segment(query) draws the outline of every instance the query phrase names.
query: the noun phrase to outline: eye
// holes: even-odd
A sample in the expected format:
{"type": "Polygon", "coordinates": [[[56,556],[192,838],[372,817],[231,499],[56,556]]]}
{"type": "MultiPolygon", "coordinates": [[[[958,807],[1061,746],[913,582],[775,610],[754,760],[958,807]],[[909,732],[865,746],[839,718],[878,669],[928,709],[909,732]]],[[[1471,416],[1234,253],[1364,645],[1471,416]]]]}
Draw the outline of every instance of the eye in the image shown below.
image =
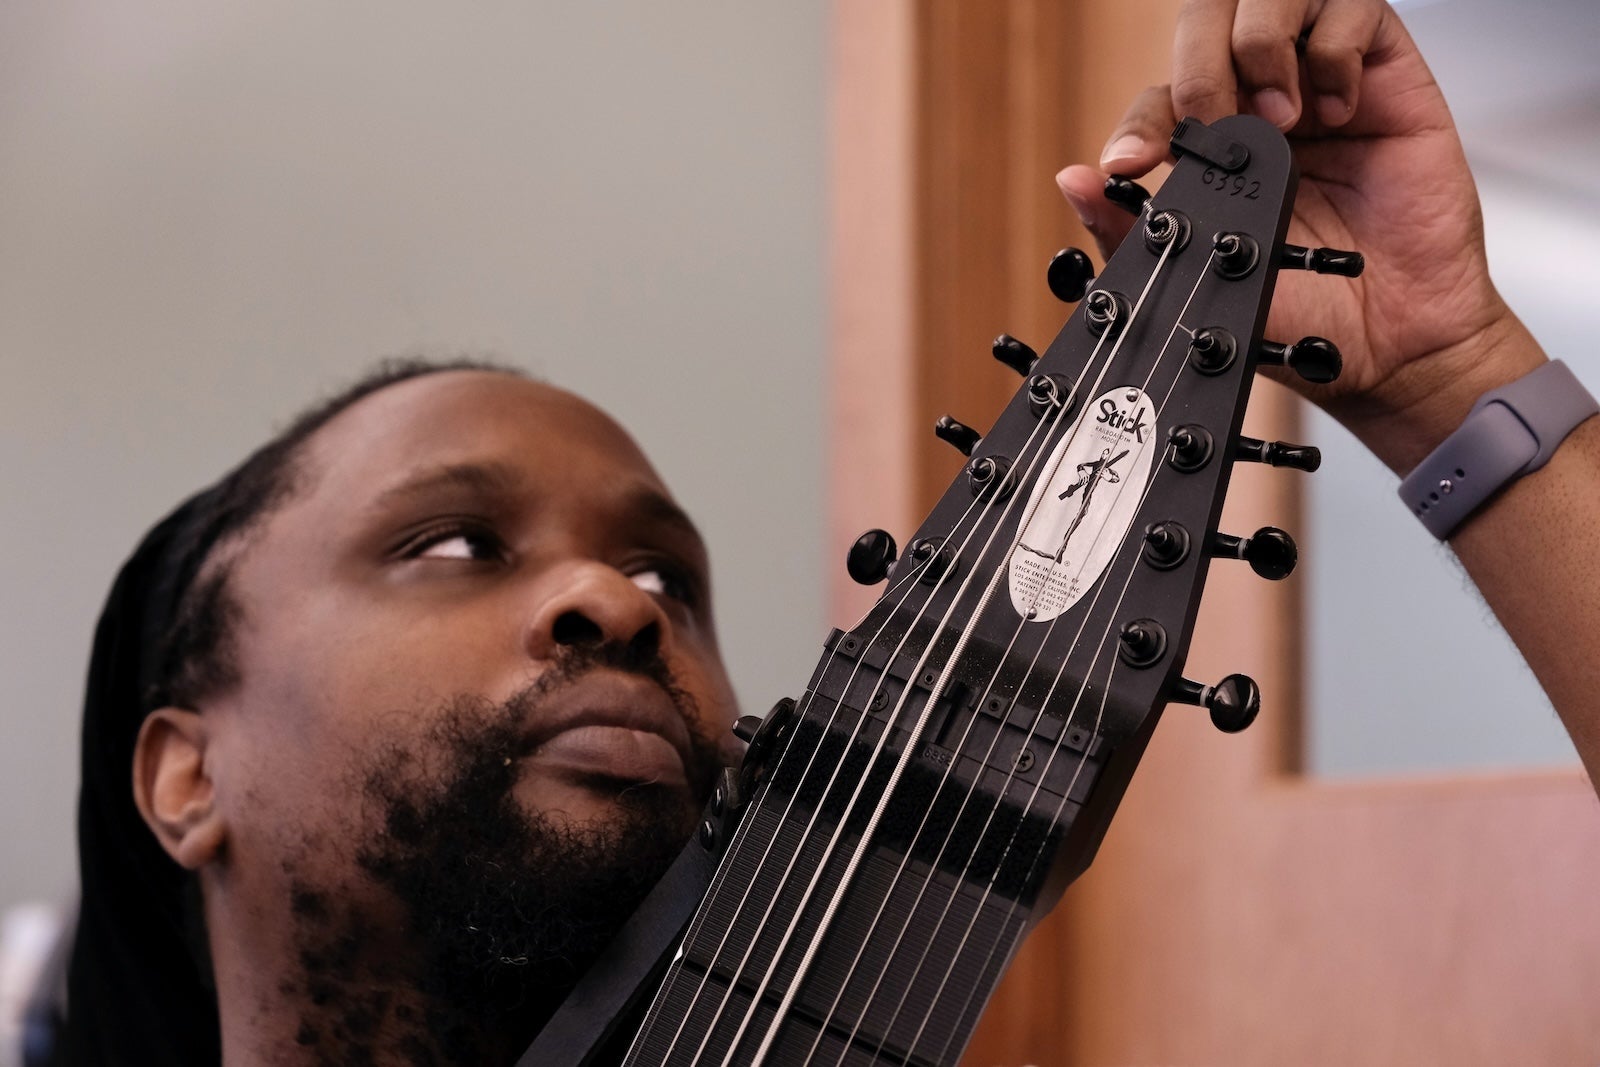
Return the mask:
{"type": "Polygon", "coordinates": [[[458,522],[431,528],[414,536],[403,545],[398,554],[403,559],[418,559],[478,561],[497,561],[506,558],[506,545],[491,529],[480,525],[458,522]]]}
{"type": "Polygon", "coordinates": [[[677,567],[661,564],[636,571],[629,576],[636,586],[653,595],[667,597],[681,602],[692,607],[699,603],[698,585],[692,578],[677,567]]]}

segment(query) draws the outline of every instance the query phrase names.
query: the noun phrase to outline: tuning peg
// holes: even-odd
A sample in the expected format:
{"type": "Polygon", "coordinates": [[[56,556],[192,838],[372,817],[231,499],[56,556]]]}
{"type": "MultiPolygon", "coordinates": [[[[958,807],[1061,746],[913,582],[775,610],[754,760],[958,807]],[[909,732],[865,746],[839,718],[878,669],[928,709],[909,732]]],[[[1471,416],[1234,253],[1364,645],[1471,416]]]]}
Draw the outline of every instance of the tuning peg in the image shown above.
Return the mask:
{"type": "Polygon", "coordinates": [[[1178,522],[1169,520],[1151,524],[1145,528],[1145,542],[1142,552],[1143,559],[1151,566],[1159,570],[1169,570],[1177,566],[1187,558],[1191,542],[1187,530],[1178,522]]]}
{"type": "Polygon", "coordinates": [[[1180,678],[1170,698],[1173,702],[1206,707],[1215,726],[1224,732],[1233,733],[1242,731],[1254,721],[1260,709],[1260,693],[1258,685],[1249,676],[1231,673],[1212,687],[1184,678],[1180,678]]]}
{"type": "Polygon", "coordinates": [[[1031,373],[1033,365],[1037,362],[1038,356],[1032,348],[1008,334],[1003,333],[994,340],[992,348],[994,358],[1025,377],[1031,373]]]}
{"type": "Polygon", "coordinates": [[[1214,252],[1212,260],[1213,267],[1221,276],[1233,280],[1241,279],[1252,272],[1260,258],[1258,242],[1247,234],[1235,232],[1223,232],[1215,235],[1213,245],[1214,252]]]}
{"type": "Polygon", "coordinates": [[[1082,298],[1094,276],[1093,266],[1087,255],[1078,249],[1069,247],[1057,252],[1052,258],[1047,271],[1047,284],[1053,294],[1064,302],[1076,302],[1082,298]]]}
{"type": "Polygon", "coordinates": [[[1208,463],[1214,453],[1213,437],[1204,427],[1193,424],[1183,424],[1173,428],[1169,436],[1171,447],[1168,460],[1176,470],[1185,473],[1192,473],[1201,469],[1208,463]]]}
{"type": "Polygon", "coordinates": [[[935,425],[935,435],[955,447],[964,455],[970,457],[974,449],[983,437],[979,432],[948,415],[939,417],[935,425]]]}
{"type": "Polygon", "coordinates": [[[1313,446],[1295,445],[1280,441],[1269,442],[1242,435],[1235,442],[1235,460],[1264,463],[1274,467],[1288,467],[1307,472],[1314,472],[1320,467],[1321,457],[1320,450],[1313,446]]]}
{"type": "Polygon", "coordinates": [[[777,701],[764,717],[752,715],[741,716],[734,725],[734,733],[748,745],[738,771],[737,795],[741,798],[747,798],[753,795],[757,787],[768,775],[772,757],[786,741],[797,706],[795,699],[785,697],[777,701]]]}
{"type": "Polygon", "coordinates": [[[1104,194],[1108,201],[1136,216],[1142,213],[1145,205],[1151,198],[1151,193],[1138,183],[1124,176],[1111,175],[1105,183],[1104,194]]]}
{"type": "Polygon", "coordinates": [[[1222,533],[1214,535],[1211,545],[1213,556],[1219,558],[1242,559],[1248,562],[1257,575],[1270,580],[1279,580],[1288,576],[1294,569],[1297,559],[1297,550],[1294,542],[1288,533],[1276,527],[1264,526],[1248,539],[1222,533]]]}
{"type": "Polygon", "coordinates": [[[1104,335],[1109,328],[1114,335],[1122,330],[1130,316],[1128,299],[1124,294],[1102,288],[1091,294],[1085,304],[1086,308],[1084,322],[1090,331],[1097,336],[1104,335]]]}
{"type": "Polygon", "coordinates": [[[1237,342],[1230,332],[1220,327],[1202,327],[1192,334],[1189,346],[1189,358],[1192,365],[1203,374],[1214,375],[1223,373],[1232,365],[1238,350],[1237,342]]]}
{"type": "Polygon", "coordinates": [[[873,529],[862,534],[851,547],[847,555],[847,572],[854,581],[864,585],[873,585],[883,580],[897,557],[897,547],[893,537],[883,529],[873,529]]]}
{"type": "Polygon", "coordinates": [[[1284,269],[1307,270],[1322,274],[1330,274],[1348,277],[1359,277],[1364,269],[1364,257],[1360,252],[1340,250],[1326,247],[1310,248],[1286,243],[1279,253],[1279,266],[1284,269]]]}
{"type": "Polygon", "coordinates": [[[1141,668],[1152,666],[1164,656],[1168,643],[1164,628],[1154,619],[1144,618],[1131,621],[1122,626],[1119,633],[1119,657],[1130,666],[1141,668]]]}
{"type": "Polygon", "coordinates": [[[1327,384],[1337,379],[1342,371],[1342,357],[1338,349],[1332,342],[1320,337],[1307,336],[1291,345],[1270,341],[1262,341],[1257,354],[1258,365],[1267,366],[1286,365],[1304,380],[1316,384],[1327,384]]]}

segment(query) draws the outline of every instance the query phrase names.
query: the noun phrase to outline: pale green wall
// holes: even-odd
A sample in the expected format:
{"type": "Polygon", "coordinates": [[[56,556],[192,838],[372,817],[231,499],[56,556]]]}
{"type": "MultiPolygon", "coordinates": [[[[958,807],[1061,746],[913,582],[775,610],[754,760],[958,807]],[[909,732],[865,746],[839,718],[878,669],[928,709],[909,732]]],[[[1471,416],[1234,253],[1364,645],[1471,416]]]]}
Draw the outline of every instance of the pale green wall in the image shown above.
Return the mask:
{"type": "Polygon", "coordinates": [[[715,2],[496,3],[11,0],[0,7],[0,593],[0,905],[68,892],[73,882],[71,828],[81,678],[92,625],[112,572],[146,526],[187,492],[212,479],[311,397],[346,380],[377,356],[410,350],[494,353],[598,400],[633,430],[708,535],[716,568],[724,643],[743,701],[755,708],[802,686],[822,637],[822,522],[824,5],[715,2]]]}

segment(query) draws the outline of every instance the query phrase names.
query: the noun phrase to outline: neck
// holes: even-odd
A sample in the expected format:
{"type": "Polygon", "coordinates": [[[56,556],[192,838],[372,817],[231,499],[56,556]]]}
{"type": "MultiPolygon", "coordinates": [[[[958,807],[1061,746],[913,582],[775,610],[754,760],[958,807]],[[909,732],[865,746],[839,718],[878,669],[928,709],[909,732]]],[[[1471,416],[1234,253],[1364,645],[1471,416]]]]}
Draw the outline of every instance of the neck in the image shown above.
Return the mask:
{"type": "Polygon", "coordinates": [[[869,795],[881,794],[881,774],[868,769],[867,745],[851,729],[855,714],[818,705],[798,725],[791,753],[750,808],[634,1045],[628,1064],[711,1061],[765,1047],[782,1062],[841,1062],[851,1054],[899,1062],[943,1062],[958,1057],[994,985],[1029,924],[1040,878],[1034,861],[1054,832],[1007,811],[990,820],[993,798],[982,797],[958,815],[966,789],[920,769],[905,778],[906,805],[871,839],[852,878],[850,856],[860,842],[858,821],[836,819],[852,786],[866,781],[869,795]],[[834,784],[799,788],[803,764],[834,784]],[[837,899],[831,935],[817,936],[823,909],[837,899]],[[934,830],[919,824],[926,812],[938,813],[934,830]],[[809,968],[804,964],[812,943],[817,947],[809,968]]]}

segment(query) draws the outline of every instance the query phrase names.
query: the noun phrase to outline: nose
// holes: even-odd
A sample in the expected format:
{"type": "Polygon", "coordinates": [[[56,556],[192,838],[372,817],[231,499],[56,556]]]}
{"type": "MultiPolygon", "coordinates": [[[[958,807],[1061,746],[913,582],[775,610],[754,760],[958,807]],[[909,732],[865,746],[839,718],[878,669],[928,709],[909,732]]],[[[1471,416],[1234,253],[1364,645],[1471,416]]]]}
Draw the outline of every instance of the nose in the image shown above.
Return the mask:
{"type": "Polygon", "coordinates": [[[559,569],[558,573],[546,575],[545,589],[532,618],[526,643],[528,654],[537,660],[557,657],[563,649],[616,643],[628,647],[637,654],[665,653],[670,640],[669,623],[660,605],[651,595],[618,570],[598,562],[578,561],[559,569]]]}

